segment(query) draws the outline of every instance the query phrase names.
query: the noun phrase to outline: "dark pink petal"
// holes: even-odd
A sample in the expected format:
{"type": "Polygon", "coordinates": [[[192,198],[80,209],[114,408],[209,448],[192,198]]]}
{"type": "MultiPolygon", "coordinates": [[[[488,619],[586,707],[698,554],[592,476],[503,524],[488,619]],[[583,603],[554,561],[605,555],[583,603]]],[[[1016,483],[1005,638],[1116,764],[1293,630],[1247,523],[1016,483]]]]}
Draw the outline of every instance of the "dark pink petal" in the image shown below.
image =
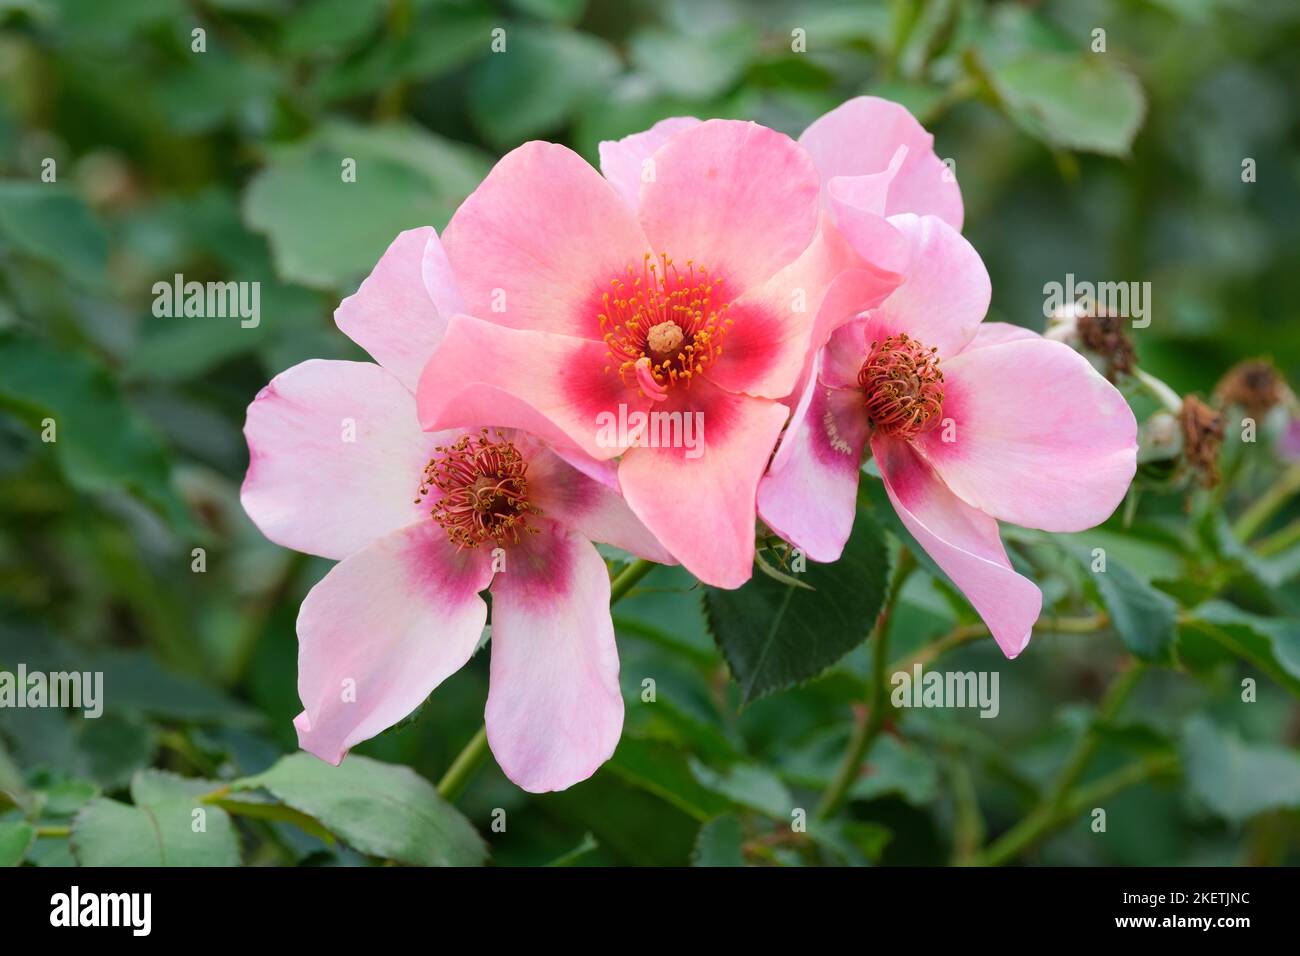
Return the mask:
{"type": "MultiPolygon", "coordinates": [[[[563,456],[539,445],[527,455],[529,464],[528,477],[529,500],[549,519],[578,533],[587,540],[613,545],[639,557],[665,564],[676,564],[675,560],[633,513],[617,490],[585,473],[572,463],[580,451],[563,456]]],[[[606,467],[613,463],[602,462],[596,464],[606,467]]]]}
{"type": "Polygon", "coordinates": [[[915,438],[914,445],[957,496],[995,518],[1048,531],[1080,531],[1104,521],[1122,500],[1136,471],[1136,420],[1124,397],[1080,355],[1061,343],[1036,336],[969,350],[943,363],[945,394],[942,413],[952,426],[936,428],[915,438]]]}
{"type": "Polygon", "coordinates": [[[677,133],[700,123],[698,119],[691,117],[671,117],[659,121],[647,130],[627,136],[617,141],[603,141],[598,144],[601,170],[606,179],[615,187],[630,209],[637,210],[640,204],[640,193],[643,180],[643,170],[654,169],[645,165],[645,161],[677,133]]]}
{"type": "Polygon", "coordinates": [[[428,430],[484,424],[520,428],[555,444],[571,444],[598,460],[617,456],[622,449],[601,445],[600,413],[616,411],[621,402],[634,409],[650,404],[625,386],[614,371],[604,371],[609,363],[605,343],[553,333],[508,328],[464,315],[453,316],[443,343],[427,364],[416,392],[420,424],[428,430]]]}
{"type": "Polygon", "coordinates": [[[392,243],[357,292],[343,301],[335,311],[335,321],[339,328],[400,380],[412,392],[424,363],[440,342],[449,314],[463,309],[454,281],[443,265],[445,256],[435,230],[429,226],[402,232],[392,243]]]}
{"type": "Polygon", "coordinates": [[[624,707],[618,681],[619,663],[609,606],[610,583],[606,565],[590,542],[550,522],[541,521],[540,532],[507,549],[505,568],[493,581],[490,689],[485,714],[488,739],[494,756],[508,778],[528,792],[560,791],[588,778],[614,752],[622,730],[624,707]]]}
{"type": "Polygon", "coordinates": [[[868,337],[876,340],[903,332],[927,346],[937,348],[941,360],[956,355],[973,339],[988,308],[991,295],[991,286],[988,274],[977,252],[959,233],[941,219],[931,216],[899,215],[890,218],[889,223],[907,238],[910,252],[902,283],[872,314],[868,337]]]}
{"type": "Polygon", "coordinates": [[[831,562],[839,558],[852,530],[862,455],[870,431],[860,391],[829,388],[816,379],[818,368],[815,364],[813,377],[791,419],[767,474],[760,483],[757,498],[759,514],[768,526],[814,561],[831,562]]]}
{"type": "Polygon", "coordinates": [[[735,588],[752,575],[757,487],[789,411],[780,403],[725,392],[703,379],[695,379],[684,396],[679,388],[653,411],[700,413],[704,438],[702,454],[692,459],[690,450],[682,447],[640,447],[629,449],[621,463],[618,477],[628,504],[651,532],[694,576],[713,586],[735,588]]]}
{"type": "Polygon", "coordinates": [[[1033,583],[1011,569],[994,520],[956,497],[908,444],[876,434],[870,442],[889,497],[904,525],[972,604],[1007,657],[1012,659],[1025,650],[1041,608],[1041,593],[1033,583]]]}
{"type": "Polygon", "coordinates": [[[933,138],[905,108],[887,100],[865,96],[851,99],[813,122],[798,140],[813,158],[824,184],[834,177],[872,174],[887,170],[901,145],[907,150],[889,186],[886,214],[908,213],[937,215],[959,230],[963,220],[963,207],[959,188],[955,178],[933,150],[933,138]]]}
{"type": "Polygon", "coordinates": [[[731,304],[726,316],[732,323],[723,339],[723,354],[705,371],[711,381],[728,390],[766,398],[785,399],[806,381],[810,355],[823,344],[833,329],[857,314],[879,306],[898,284],[899,276],[868,268],[827,219],[813,242],[793,263],[731,304]]]}
{"type": "Polygon", "coordinates": [[[690,260],[724,282],[725,297],[734,298],[764,282],[803,253],[817,230],[817,173],[808,156],[789,137],[753,123],[725,120],[710,120],[679,132],[654,154],[655,180],[642,186],[640,216],[645,232],[657,254],[667,254],[680,265],[690,260]]]}
{"type": "Polygon", "coordinates": [[[489,552],[482,549],[458,550],[430,519],[388,534],[339,563],[310,591],[300,609],[297,625],[300,646],[298,689],[305,710],[295,719],[300,746],[336,766],[352,746],[371,737],[407,716],[444,680],[459,669],[474,653],[486,619],[486,605],[477,593],[487,587],[492,575],[489,552]]]}
{"type": "Polygon", "coordinates": [[[649,247],[633,213],[610,184],[574,152],[560,145],[531,141],[507,154],[456,212],[443,234],[443,244],[470,314],[504,326],[550,332],[598,340],[603,338],[598,317],[603,310],[601,296],[610,290],[612,278],[624,279],[630,265],[639,276],[649,247]]]}
{"type": "Polygon", "coordinates": [[[244,510],[268,538],[285,547],[334,559],[344,558],[382,535],[415,522],[428,511],[414,503],[424,469],[441,437],[420,431],[413,397],[391,373],[372,363],[310,360],[281,373],[262,389],[248,409],[245,430],[251,461],[240,493],[244,510]]]}

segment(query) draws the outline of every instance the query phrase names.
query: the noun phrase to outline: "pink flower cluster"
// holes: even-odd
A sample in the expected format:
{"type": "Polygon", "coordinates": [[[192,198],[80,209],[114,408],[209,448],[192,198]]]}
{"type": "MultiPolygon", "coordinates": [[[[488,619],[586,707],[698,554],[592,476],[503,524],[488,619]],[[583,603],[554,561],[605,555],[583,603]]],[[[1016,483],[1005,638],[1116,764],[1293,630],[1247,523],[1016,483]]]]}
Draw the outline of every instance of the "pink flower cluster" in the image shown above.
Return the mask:
{"type": "Polygon", "coordinates": [[[480,647],[491,595],[490,689],[485,716],[490,747],[509,779],[530,791],[560,790],[586,778],[614,752],[624,722],[607,571],[593,540],[687,570],[711,586],[737,588],[752,575],[757,518],[817,562],[837,560],[851,530],[865,449],[869,448],[903,524],[974,605],[1009,658],[1023,651],[1042,604],[1037,587],[1013,569],[999,538],[997,520],[1053,531],[1078,531],[1103,521],[1121,500],[1135,471],[1136,422],[1122,396],[1070,348],[1015,326],[983,322],[991,287],[981,259],[960,233],[964,207],[954,175],[933,151],[932,138],[900,105],[864,96],[820,117],[797,141],[751,122],[675,118],[600,148],[600,173],[564,146],[532,141],[505,155],[438,236],[429,227],[400,234],[359,289],[337,309],[336,324],[379,364],[312,360],[278,375],[249,406],[243,507],[272,541],[339,562],[309,593],[299,614],[300,745],[329,762],[407,715],[480,647]]]}

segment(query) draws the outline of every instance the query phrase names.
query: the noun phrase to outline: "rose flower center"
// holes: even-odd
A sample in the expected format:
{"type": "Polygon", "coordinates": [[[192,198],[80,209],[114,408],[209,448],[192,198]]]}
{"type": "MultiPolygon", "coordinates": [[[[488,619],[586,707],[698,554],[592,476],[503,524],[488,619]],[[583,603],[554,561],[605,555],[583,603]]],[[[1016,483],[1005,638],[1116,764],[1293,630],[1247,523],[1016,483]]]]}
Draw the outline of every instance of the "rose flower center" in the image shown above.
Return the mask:
{"type": "Polygon", "coordinates": [[[499,436],[494,440],[484,428],[479,436],[464,436],[452,445],[435,447],[435,454],[425,467],[416,500],[418,504],[434,487],[443,493],[431,510],[431,518],[447,532],[450,541],[462,548],[474,548],[488,540],[500,545],[519,541],[520,532],[537,533],[537,529],[527,525],[527,515],[541,512],[528,502],[527,463],[512,443],[499,436]]]}
{"type": "Polygon", "coordinates": [[[598,316],[611,363],[605,371],[615,371],[626,385],[657,401],[665,399],[670,387],[698,375],[722,353],[721,339],[732,322],[724,316],[729,305],[721,301],[723,278],[711,276],[707,269],[688,260],[682,272],[668,255],[664,255],[657,261],[647,254],[639,276],[629,264],[625,277],[611,278],[611,290],[602,294],[602,310],[598,316]]]}
{"type": "Polygon", "coordinates": [[[943,380],[936,349],[925,347],[904,332],[872,344],[868,355],[858,374],[858,383],[865,393],[865,408],[873,426],[886,435],[907,440],[931,428],[938,422],[944,397],[943,380]]]}

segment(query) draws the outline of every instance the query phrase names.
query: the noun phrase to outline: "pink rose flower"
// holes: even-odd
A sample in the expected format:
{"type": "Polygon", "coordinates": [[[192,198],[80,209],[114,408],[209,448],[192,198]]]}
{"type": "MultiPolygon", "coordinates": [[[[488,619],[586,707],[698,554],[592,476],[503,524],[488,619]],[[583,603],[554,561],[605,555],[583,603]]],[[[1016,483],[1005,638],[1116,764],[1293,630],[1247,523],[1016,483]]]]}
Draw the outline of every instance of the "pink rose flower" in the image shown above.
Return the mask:
{"type": "Polygon", "coordinates": [[[869,443],[890,499],[906,528],[971,601],[1008,658],[1023,651],[1042,605],[1037,586],[1013,570],[999,537],[997,520],[1050,531],[1080,531],[1104,521],[1122,499],[1136,470],[1136,420],[1124,398],[1083,357],[1064,345],[1015,326],[982,322],[990,300],[990,279],[976,251],[947,223],[936,216],[890,215],[888,224],[905,238],[907,263],[901,285],[877,308],[837,328],[820,354],[758,496],[759,513],[769,526],[818,562],[838,559],[853,523],[862,454],[869,443]]]}
{"type": "MultiPolygon", "coordinates": [[[[846,243],[822,212],[823,180],[810,152],[783,135],[752,123],[676,118],[600,149],[604,178],[565,147],[533,141],[507,154],[453,217],[442,239],[467,307],[451,318],[445,339],[425,369],[417,391],[421,423],[430,430],[489,420],[572,444],[599,461],[617,458],[617,483],[632,510],[684,566],[707,584],[736,588],[752,574],[756,488],[789,412],[786,401],[801,378],[818,329],[881,302],[898,277],[869,264],[846,243]],[[650,414],[703,426],[701,453],[655,441],[656,429],[611,438],[601,424],[650,414]]],[[[811,129],[812,141],[834,164],[843,159],[811,129]]],[[[890,175],[906,180],[912,168],[905,158],[890,175]]]]}
{"type": "Polygon", "coordinates": [[[336,765],[351,747],[401,720],[475,653],[486,621],[485,589],[492,594],[491,677],[485,717],[490,748],[508,777],[527,791],[562,789],[586,778],[614,752],[624,719],[607,568],[590,541],[601,540],[656,561],[672,560],[610,487],[614,479],[573,449],[554,450],[523,431],[482,427],[428,434],[419,427],[413,391],[418,370],[444,335],[446,309],[462,307],[434,230],[421,228],[399,235],[360,289],[335,313],[338,325],[380,362],[307,361],[276,376],[250,404],[245,428],[251,461],[241,494],[243,507],[266,536],[280,545],[339,561],[309,593],[299,612],[299,693],[305,710],[295,719],[301,747],[336,765]]]}

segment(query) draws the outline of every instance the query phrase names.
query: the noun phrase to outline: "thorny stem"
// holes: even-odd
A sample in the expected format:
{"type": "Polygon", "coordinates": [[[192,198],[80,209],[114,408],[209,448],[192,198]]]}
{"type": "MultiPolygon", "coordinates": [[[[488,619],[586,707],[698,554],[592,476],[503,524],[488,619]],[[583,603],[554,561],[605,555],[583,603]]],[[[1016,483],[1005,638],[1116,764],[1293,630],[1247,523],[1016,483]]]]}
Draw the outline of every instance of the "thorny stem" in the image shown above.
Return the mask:
{"type": "Polygon", "coordinates": [[[847,751],[834,779],[823,796],[816,810],[817,818],[827,818],[838,810],[861,771],[862,765],[874,742],[883,728],[887,711],[889,673],[888,660],[888,626],[892,611],[904,583],[916,566],[916,560],[907,549],[902,549],[893,572],[884,604],[876,620],[872,633],[872,670],[867,714],[856,726],[847,751]]]}
{"type": "MultiPolygon", "coordinates": [[[[486,761],[489,751],[485,726],[480,728],[456,757],[437,785],[441,796],[450,801],[457,799],[465,790],[486,761]]],[[[654,562],[639,558],[621,571],[611,582],[610,606],[630,593],[634,586],[657,566],[654,562]]]]}

